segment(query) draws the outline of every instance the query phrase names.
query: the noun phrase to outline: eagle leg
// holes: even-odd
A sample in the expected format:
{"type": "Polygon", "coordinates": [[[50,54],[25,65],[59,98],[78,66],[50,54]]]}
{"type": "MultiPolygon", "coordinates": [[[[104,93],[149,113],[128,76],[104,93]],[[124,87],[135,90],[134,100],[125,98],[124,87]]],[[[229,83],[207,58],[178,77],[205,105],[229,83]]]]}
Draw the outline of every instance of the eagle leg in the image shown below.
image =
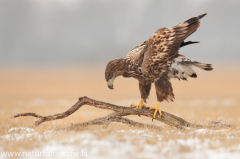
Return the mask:
{"type": "Polygon", "coordinates": [[[138,108],[143,108],[144,107],[145,109],[146,105],[143,103],[144,101],[142,98],[141,100],[137,105],[133,103],[130,105],[135,107],[138,108]]]}
{"type": "Polygon", "coordinates": [[[161,118],[162,114],[160,108],[160,102],[158,101],[157,105],[154,107],[150,107],[149,110],[151,110],[155,109],[155,111],[153,116],[154,120],[158,111],[159,113],[161,118]]]}

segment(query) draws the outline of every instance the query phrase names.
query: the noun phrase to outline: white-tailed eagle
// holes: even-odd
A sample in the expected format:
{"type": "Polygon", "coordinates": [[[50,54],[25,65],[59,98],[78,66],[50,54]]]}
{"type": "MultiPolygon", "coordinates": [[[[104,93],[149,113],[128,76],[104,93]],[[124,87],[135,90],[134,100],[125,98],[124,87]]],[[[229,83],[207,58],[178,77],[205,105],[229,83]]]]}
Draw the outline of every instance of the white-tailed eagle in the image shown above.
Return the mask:
{"type": "Polygon", "coordinates": [[[159,29],[151,35],[149,39],[140,44],[133,49],[123,58],[113,60],[108,63],[106,67],[105,73],[105,77],[109,88],[113,90],[113,82],[115,78],[119,76],[128,77],[133,77],[139,81],[139,88],[141,96],[141,101],[137,104],[131,104],[137,108],[141,108],[146,107],[145,102],[149,95],[152,83],[156,84],[155,85],[156,93],[158,101],[156,107],[150,107],[150,109],[156,109],[153,118],[157,117],[156,116],[157,112],[159,112],[161,117],[160,102],[165,101],[173,101],[174,97],[172,86],[169,78],[177,78],[183,80],[187,80],[187,76],[194,78],[198,77],[196,73],[191,66],[195,66],[204,70],[208,71],[213,69],[211,64],[206,64],[191,60],[182,55],[179,54],[179,49],[184,46],[198,42],[189,41],[187,42],[183,41],[190,35],[198,29],[200,25],[200,19],[204,17],[207,14],[204,14],[197,17],[194,17],[171,28],[163,28],[159,29]]]}

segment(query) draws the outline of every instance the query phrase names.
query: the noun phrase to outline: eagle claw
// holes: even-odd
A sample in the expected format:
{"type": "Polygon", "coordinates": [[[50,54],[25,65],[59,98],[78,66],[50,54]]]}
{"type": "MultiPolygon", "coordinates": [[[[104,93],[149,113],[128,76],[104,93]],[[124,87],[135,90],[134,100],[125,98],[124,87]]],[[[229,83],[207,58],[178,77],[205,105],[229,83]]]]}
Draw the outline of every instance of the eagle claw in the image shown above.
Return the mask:
{"type": "Polygon", "coordinates": [[[155,107],[150,107],[149,110],[155,109],[155,111],[153,117],[153,118],[157,118],[156,117],[157,112],[159,112],[161,118],[162,114],[160,108],[160,103],[159,101],[155,107]]]}
{"type": "Polygon", "coordinates": [[[147,106],[143,103],[144,101],[142,98],[141,100],[137,105],[133,103],[130,105],[135,107],[138,108],[145,108],[147,106]]]}

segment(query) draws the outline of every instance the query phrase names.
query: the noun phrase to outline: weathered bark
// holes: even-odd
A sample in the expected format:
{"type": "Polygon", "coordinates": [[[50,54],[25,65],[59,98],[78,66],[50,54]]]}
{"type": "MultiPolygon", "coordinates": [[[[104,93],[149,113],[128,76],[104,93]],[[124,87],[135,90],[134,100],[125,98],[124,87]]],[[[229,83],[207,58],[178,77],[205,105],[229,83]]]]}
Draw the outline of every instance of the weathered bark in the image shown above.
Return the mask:
{"type": "MultiPolygon", "coordinates": [[[[33,124],[34,127],[39,125],[44,122],[54,120],[61,119],[67,117],[72,114],[84,105],[94,106],[98,108],[106,109],[116,111],[106,116],[94,119],[89,121],[73,124],[65,128],[66,129],[68,130],[73,129],[77,129],[91,125],[102,125],[107,126],[112,122],[119,122],[130,125],[140,127],[152,128],[154,129],[161,130],[162,128],[158,126],[151,125],[143,123],[136,122],[132,120],[124,118],[121,116],[134,115],[140,115],[152,118],[154,113],[154,110],[145,109],[141,109],[130,107],[119,106],[108,103],[103,102],[94,100],[89,98],[85,96],[86,97],[81,97],[78,102],[65,112],[58,114],[47,116],[41,116],[35,113],[24,113],[15,115],[14,118],[22,116],[32,116],[40,119],[33,124]]],[[[162,117],[158,113],[156,116],[155,120],[161,121],[162,122],[168,125],[173,126],[180,129],[183,129],[187,127],[201,128],[206,127],[231,127],[235,125],[226,125],[221,123],[213,122],[209,125],[203,126],[205,125],[198,125],[188,122],[181,118],[171,114],[164,111],[160,111],[162,112],[162,117]]]]}
{"type": "Polygon", "coordinates": [[[66,130],[78,130],[84,127],[86,127],[92,125],[104,125],[104,128],[108,128],[106,127],[112,122],[119,122],[133,126],[143,128],[148,128],[152,129],[161,130],[162,128],[158,126],[148,124],[144,123],[137,122],[132,120],[121,117],[121,116],[125,114],[115,112],[106,116],[98,118],[84,122],[73,124],[63,129],[66,130]]]}

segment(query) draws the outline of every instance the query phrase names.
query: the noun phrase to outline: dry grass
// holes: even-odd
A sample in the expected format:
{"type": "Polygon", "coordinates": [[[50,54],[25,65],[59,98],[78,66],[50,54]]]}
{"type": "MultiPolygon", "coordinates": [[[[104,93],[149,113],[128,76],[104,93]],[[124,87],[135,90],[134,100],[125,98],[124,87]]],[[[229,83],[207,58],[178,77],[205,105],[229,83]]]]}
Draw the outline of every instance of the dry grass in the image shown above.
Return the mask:
{"type": "MultiPolygon", "coordinates": [[[[0,136],[22,132],[15,132],[9,133],[8,130],[13,127],[29,127],[34,123],[36,119],[31,117],[23,117],[15,119],[10,119],[10,117],[16,114],[26,112],[35,112],[41,115],[48,115],[63,112],[75,103],[80,96],[87,96],[94,99],[121,105],[129,106],[132,102],[138,103],[139,97],[138,84],[136,80],[119,78],[115,80],[115,90],[112,91],[107,88],[104,76],[104,66],[99,66],[86,69],[77,67],[65,68],[1,68],[0,88],[0,103],[1,107],[0,114],[0,136]]],[[[187,141],[189,139],[198,139],[200,143],[208,142],[208,148],[212,150],[222,148],[226,149],[231,148],[229,151],[233,152],[240,151],[231,149],[240,145],[240,131],[237,129],[229,129],[226,131],[219,129],[200,133],[195,130],[183,130],[181,131],[163,124],[156,121],[152,122],[150,118],[134,116],[129,116],[130,119],[147,123],[160,125],[164,127],[164,131],[145,130],[143,134],[134,132],[134,130],[139,131],[139,129],[118,123],[113,123],[106,129],[100,126],[93,126],[79,132],[71,132],[57,133],[48,138],[42,138],[40,142],[36,137],[28,137],[25,142],[0,138],[0,143],[4,151],[17,151],[37,149],[52,141],[58,141],[62,145],[68,145],[68,139],[75,138],[71,144],[78,145],[82,138],[76,138],[80,134],[89,133],[94,135],[98,141],[114,140],[111,143],[130,143],[136,146],[134,152],[139,153],[146,150],[145,144],[154,146],[159,150],[165,147],[173,141],[180,145],[176,151],[178,153],[188,153],[193,151],[192,145],[182,144],[180,139],[187,141]]],[[[240,121],[239,112],[240,112],[239,101],[240,87],[239,83],[240,75],[235,76],[226,70],[222,69],[217,69],[212,72],[205,72],[198,70],[198,78],[189,80],[188,82],[172,80],[176,99],[174,103],[168,103],[164,102],[161,107],[163,110],[181,117],[191,122],[201,124],[206,124],[212,121],[217,121],[228,124],[240,125],[240,121]]],[[[98,109],[93,107],[85,106],[67,118],[42,124],[34,130],[40,135],[45,133],[48,130],[56,130],[61,127],[67,126],[71,123],[81,122],[109,114],[112,111],[98,109]]],[[[149,106],[156,105],[155,91],[153,86],[148,104],[149,106]]],[[[169,149],[160,154],[171,158],[168,153],[169,149]]],[[[98,154],[104,156],[108,152],[101,150],[98,154]]],[[[133,153],[128,153],[127,157],[132,157],[133,153]]],[[[158,154],[158,151],[152,151],[153,154],[158,154]]]]}

